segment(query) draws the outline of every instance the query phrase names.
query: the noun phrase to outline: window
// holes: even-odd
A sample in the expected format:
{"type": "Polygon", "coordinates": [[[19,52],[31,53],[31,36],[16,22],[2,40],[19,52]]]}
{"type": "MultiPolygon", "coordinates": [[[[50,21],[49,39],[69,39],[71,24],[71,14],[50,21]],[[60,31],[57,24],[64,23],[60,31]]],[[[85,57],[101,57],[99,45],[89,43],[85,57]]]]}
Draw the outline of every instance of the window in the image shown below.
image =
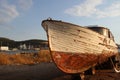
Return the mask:
{"type": "Polygon", "coordinates": [[[102,35],[103,35],[103,29],[100,27],[87,27],[90,29],[102,35]]]}
{"type": "Polygon", "coordinates": [[[111,32],[109,30],[109,38],[114,41],[114,38],[111,32]]]}

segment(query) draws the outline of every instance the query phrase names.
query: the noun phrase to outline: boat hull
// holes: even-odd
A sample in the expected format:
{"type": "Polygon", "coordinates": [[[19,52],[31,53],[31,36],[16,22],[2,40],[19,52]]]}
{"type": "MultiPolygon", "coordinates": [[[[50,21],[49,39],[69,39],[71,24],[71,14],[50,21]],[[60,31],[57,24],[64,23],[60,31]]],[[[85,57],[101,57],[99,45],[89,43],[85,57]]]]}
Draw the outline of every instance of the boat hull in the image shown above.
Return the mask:
{"type": "Polygon", "coordinates": [[[105,36],[99,34],[85,27],[83,27],[76,25],[64,22],[51,20],[46,20],[42,22],[42,26],[43,26],[47,33],[49,44],[49,46],[51,53],[53,59],[58,68],[65,72],[66,73],[80,73],[87,70],[92,67],[98,64],[103,62],[110,57],[116,55],[118,52],[117,47],[113,40],[110,39],[105,37],[105,36]]]}
{"type": "Polygon", "coordinates": [[[81,53],[72,53],[58,52],[51,52],[55,63],[57,64],[58,68],[67,73],[78,73],[88,70],[90,68],[95,66],[96,65],[106,61],[108,57],[112,57],[110,56],[114,54],[110,53],[108,54],[107,52],[106,54],[104,53],[99,55],[95,55],[95,53],[91,54],[87,53],[82,54],[84,53],[80,54],[81,53]]]}

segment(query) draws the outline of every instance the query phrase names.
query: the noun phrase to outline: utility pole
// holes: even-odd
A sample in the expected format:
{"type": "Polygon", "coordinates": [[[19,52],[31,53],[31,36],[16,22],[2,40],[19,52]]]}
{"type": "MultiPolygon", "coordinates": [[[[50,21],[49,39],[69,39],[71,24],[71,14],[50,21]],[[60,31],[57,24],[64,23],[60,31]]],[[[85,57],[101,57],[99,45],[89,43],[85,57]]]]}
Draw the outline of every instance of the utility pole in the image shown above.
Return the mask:
{"type": "Polygon", "coordinates": [[[2,42],[1,40],[0,48],[0,52],[1,52],[2,42]]]}

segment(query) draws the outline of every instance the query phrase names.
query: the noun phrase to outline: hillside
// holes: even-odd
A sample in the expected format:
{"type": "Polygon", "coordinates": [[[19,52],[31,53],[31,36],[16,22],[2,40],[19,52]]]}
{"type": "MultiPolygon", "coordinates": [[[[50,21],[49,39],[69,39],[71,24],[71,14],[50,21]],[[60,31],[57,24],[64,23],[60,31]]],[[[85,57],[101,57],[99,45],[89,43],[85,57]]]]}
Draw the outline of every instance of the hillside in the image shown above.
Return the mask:
{"type": "Polygon", "coordinates": [[[4,41],[13,42],[15,41],[7,38],[1,37],[0,36],[0,41],[4,41]]]}
{"type": "Polygon", "coordinates": [[[47,41],[46,40],[34,39],[27,40],[21,41],[15,41],[8,38],[0,37],[0,46],[9,46],[10,50],[12,48],[17,48],[21,45],[23,44],[30,45],[37,47],[39,47],[41,45],[47,44],[47,41]]]}

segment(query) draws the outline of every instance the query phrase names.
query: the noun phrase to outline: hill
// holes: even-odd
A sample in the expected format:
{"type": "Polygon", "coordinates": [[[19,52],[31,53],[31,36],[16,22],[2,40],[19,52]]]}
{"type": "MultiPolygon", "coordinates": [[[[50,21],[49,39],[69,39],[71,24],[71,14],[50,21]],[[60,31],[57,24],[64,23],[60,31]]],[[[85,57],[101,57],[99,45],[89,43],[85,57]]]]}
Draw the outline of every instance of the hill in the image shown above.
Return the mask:
{"type": "Polygon", "coordinates": [[[0,36],[0,41],[3,41],[14,42],[14,40],[11,40],[7,38],[1,37],[0,36]]]}
{"type": "Polygon", "coordinates": [[[44,45],[48,43],[47,42],[46,40],[34,39],[27,40],[21,41],[15,41],[8,38],[0,37],[0,46],[9,46],[10,49],[15,48],[19,48],[19,46],[24,44],[28,46],[29,45],[31,45],[35,47],[39,47],[44,45]]]}

